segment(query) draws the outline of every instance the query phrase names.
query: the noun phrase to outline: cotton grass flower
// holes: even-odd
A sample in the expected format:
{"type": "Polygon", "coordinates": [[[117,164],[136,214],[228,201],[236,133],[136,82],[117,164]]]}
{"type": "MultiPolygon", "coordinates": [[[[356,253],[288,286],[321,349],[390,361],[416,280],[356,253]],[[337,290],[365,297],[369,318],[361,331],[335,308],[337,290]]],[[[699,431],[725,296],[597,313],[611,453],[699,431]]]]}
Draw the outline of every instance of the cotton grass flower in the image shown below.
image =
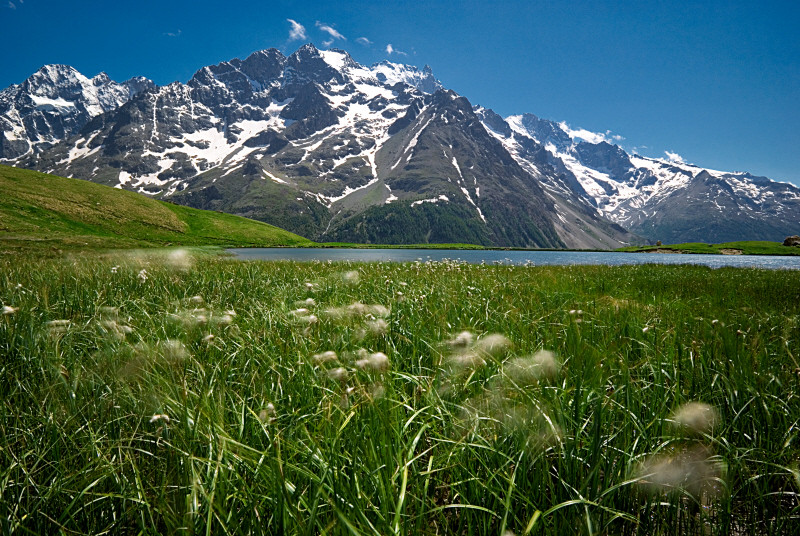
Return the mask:
{"type": "Polygon", "coordinates": [[[387,355],[381,352],[376,352],[363,359],[356,361],[355,366],[360,369],[365,370],[369,370],[382,373],[388,371],[391,366],[387,355]]]}
{"type": "Polygon", "coordinates": [[[463,331],[447,342],[449,346],[458,348],[462,348],[470,346],[473,342],[474,336],[471,332],[467,331],[463,331]]]}
{"type": "Polygon", "coordinates": [[[696,496],[703,494],[711,496],[718,495],[722,490],[721,481],[724,471],[724,465],[718,460],[713,457],[709,448],[703,445],[696,445],[688,449],[682,450],[676,453],[655,455],[647,459],[639,466],[636,476],[642,489],[651,493],[658,493],[683,490],[696,496]]]}
{"type": "Polygon", "coordinates": [[[169,362],[175,363],[184,361],[189,357],[189,353],[183,342],[173,339],[169,339],[160,343],[159,347],[161,355],[169,362]]]}
{"type": "Polygon", "coordinates": [[[360,275],[358,271],[353,270],[348,272],[344,273],[342,277],[345,282],[349,284],[354,285],[358,284],[360,280],[360,275]]]}
{"type": "Polygon", "coordinates": [[[266,423],[273,423],[276,419],[276,411],[275,407],[272,403],[268,403],[259,413],[259,421],[266,423]]]}
{"type": "Polygon", "coordinates": [[[333,380],[341,382],[346,380],[349,375],[346,369],[342,367],[338,367],[328,370],[327,373],[328,377],[333,380]]]}
{"type": "Polygon", "coordinates": [[[146,282],[148,278],[148,274],[146,270],[147,269],[143,269],[138,273],[137,277],[141,284],[142,283],[146,282]]]}
{"type": "Polygon", "coordinates": [[[152,423],[162,422],[165,424],[170,424],[171,420],[169,416],[165,414],[155,414],[150,418],[149,422],[152,423]]]}
{"type": "Polygon", "coordinates": [[[187,271],[191,269],[194,262],[192,255],[185,249],[172,250],[167,256],[166,261],[167,266],[173,269],[181,271],[187,271]]]}
{"type": "Polygon", "coordinates": [[[671,417],[672,422],[680,431],[698,435],[702,435],[710,433],[718,420],[718,414],[715,408],[707,404],[700,402],[689,402],[676,410],[671,417]]]}
{"type": "Polygon", "coordinates": [[[478,340],[474,345],[474,349],[478,352],[492,356],[496,356],[506,351],[511,346],[511,342],[508,338],[501,334],[489,334],[478,340]]]}
{"type": "Polygon", "coordinates": [[[13,307],[5,305],[4,305],[2,309],[2,315],[6,316],[15,314],[18,310],[18,308],[13,307]]]}
{"type": "Polygon", "coordinates": [[[547,350],[540,350],[531,356],[515,358],[509,361],[504,367],[504,373],[511,381],[520,386],[528,385],[537,383],[542,380],[551,379],[557,376],[560,370],[561,365],[553,353],[547,350]]]}
{"type": "Polygon", "coordinates": [[[313,355],[313,362],[317,364],[322,364],[330,362],[337,361],[338,357],[335,351],[326,351],[321,353],[313,355]]]}

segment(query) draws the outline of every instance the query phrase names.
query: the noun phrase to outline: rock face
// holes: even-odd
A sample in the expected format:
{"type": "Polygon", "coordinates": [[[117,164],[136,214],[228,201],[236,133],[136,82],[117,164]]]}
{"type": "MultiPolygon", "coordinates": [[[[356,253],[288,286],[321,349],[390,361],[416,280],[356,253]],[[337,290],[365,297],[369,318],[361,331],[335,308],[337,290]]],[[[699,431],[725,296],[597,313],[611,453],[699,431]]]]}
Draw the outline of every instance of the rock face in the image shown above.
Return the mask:
{"type": "Polygon", "coordinates": [[[800,247],[800,236],[796,235],[786,237],[783,243],[784,246],[793,246],[800,247]]]}
{"type": "Polygon", "coordinates": [[[661,239],[666,243],[697,242],[723,242],[741,240],[782,240],[786,228],[797,228],[800,224],[800,189],[791,184],[778,182],[742,172],[731,173],[711,170],[688,164],[649,158],[627,153],[618,146],[603,140],[587,141],[564,125],[541,119],[531,114],[507,117],[507,122],[513,133],[506,144],[524,167],[525,153],[514,150],[515,145],[524,144],[528,137],[546,148],[546,159],[556,171],[556,180],[551,183],[553,188],[567,188],[577,197],[591,204],[599,213],[628,230],[652,240],[661,239]]]}
{"type": "Polygon", "coordinates": [[[613,248],[643,241],[635,233],[669,242],[769,238],[800,221],[800,191],[792,186],[742,174],[729,174],[630,155],[607,141],[583,140],[564,126],[529,114],[504,118],[443,87],[427,65],[424,69],[387,62],[363,67],[342,50],[320,50],[306,44],[288,57],[273,48],[200,69],[188,82],[157,87],[142,77],[118,85],[101,74],[90,80],[68,66],[46,66],[22,84],[0,91],[1,162],[82,178],[195,207],[219,210],[266,221],[316,240],[387,243],[464,242],[504,246],[613,248]]]}
{"type": "Polygon", "coordinates": [[[120,84],[111,80],[103,72],[90,79],[84,76],[72,67],[64,65],[47,65],[40,69],[21,84],[12,86],[0,92],[0,160],[14,160],[24,155],[45,150],[60,141],[73,135],[94,117],[117,108],[141,92],[155,87],[151,81],[140,77],[132,79],[120,84]]]}

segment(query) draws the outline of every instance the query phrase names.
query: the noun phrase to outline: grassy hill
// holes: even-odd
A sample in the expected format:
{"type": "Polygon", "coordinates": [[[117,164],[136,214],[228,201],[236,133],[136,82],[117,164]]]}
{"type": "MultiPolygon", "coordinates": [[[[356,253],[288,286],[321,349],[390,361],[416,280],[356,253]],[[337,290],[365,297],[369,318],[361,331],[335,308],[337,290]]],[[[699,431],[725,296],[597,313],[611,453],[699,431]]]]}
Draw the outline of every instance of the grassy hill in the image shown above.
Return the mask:
{"type": "Polygon", "coordinates": [[[307,239],[265,223],[227,214],[189,208],[158,201],[139,194],[80,180],[60,177],[8,166],[0,166],[0,251],[7,253],[22,250],[149,247],[169,245],[270,246],[298,246],[311,244],[307,239]]]}
{"type": "Polygon", "coordinates": [[[701,243],[688,243],[653,246],[641,246],[622,248],[617,251],[636,252],[651,252],[668,250],[677,253],[710,254],[731,254],[760,255],[800,255],[800,247],[785,246],[781,243],[768,241],[738,241],[715,244],[701,243]]]}

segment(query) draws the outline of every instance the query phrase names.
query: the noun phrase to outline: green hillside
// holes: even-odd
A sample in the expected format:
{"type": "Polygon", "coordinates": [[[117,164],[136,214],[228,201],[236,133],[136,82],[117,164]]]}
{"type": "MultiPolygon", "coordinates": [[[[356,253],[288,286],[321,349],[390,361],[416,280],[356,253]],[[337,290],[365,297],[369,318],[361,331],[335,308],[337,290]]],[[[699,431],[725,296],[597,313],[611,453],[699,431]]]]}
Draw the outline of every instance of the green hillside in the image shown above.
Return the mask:
{"type": "Polygon", "coordinates": [[[60,177],[8,166],[0,166],[0,250],[7,252],[18,250],[149,247],[166,245],[273,246],[294,246],[311,244],[307,239],[265,223],[227,214],[184,207],[155,200],[139,194],[80,180],[60,177]]]}
{"type": "Polygon", "coordinates": [[[671,251],[677,253],[708,254],[734,254],[757,255],[800,255],[800,247],[785,246],[779,242],[761,241],[738,241],[715,244],[701,243],[688,243],[652,246],[638,246],[621,248],[617,251],[636,252],[642,252],[671,251]]]}

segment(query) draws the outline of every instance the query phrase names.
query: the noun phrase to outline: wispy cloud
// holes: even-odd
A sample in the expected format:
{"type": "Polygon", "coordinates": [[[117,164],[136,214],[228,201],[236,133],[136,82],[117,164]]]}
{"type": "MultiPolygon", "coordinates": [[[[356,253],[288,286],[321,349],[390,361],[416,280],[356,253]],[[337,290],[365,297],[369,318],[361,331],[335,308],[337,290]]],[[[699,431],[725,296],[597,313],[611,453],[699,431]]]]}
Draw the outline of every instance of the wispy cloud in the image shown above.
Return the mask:
{"type": "Polygon", "coordinates": [[[395,49],[391,43],[386,45],[386,50],[385,48],[387,54],[390,55],[395,54],[405,56],[409,55],[405,52],[395,49]]]}
{"type": "Polygon", "coordinates": [[[291,25],[289,36],[289,41],[298,40],[306,40],[307,38],[306,30],[304,26],[292,19],[286,19],[291,25]]]}
{"type": "Polygon", "coordinates": [[[8,4],[8,8],[13,9],[11,10],[16,10],[16,6],[13,2],[9,1],[8,4]]]}
{"type": "Polygon", "coordinates": [[[681,163],[685,163],[685,161],[683,157],[675,152],[665,151],[665,154],[670,162],[681,163]]]}
{"type": "Polygon", "coordinates": [[[336,39],[346,40],[346,37],[344,36],[330,25],[316,20],[316,27],[330,35],[330,40],[327,42],[332,43],[336,39]]]}
{"type": "Polygon", "coordinates": [[[178,29],[177,32],[165,32],[163,35],[170,37],[177,37],[181,35],[182,31],[181,29],[178,29]]]}
{"type": "Polygon", "coordinates": [[[360,37],[356,39],[357,42],[365,46],[369,46],[372,44],[373,44],[370,40],[365,37],[360,37]]]}

